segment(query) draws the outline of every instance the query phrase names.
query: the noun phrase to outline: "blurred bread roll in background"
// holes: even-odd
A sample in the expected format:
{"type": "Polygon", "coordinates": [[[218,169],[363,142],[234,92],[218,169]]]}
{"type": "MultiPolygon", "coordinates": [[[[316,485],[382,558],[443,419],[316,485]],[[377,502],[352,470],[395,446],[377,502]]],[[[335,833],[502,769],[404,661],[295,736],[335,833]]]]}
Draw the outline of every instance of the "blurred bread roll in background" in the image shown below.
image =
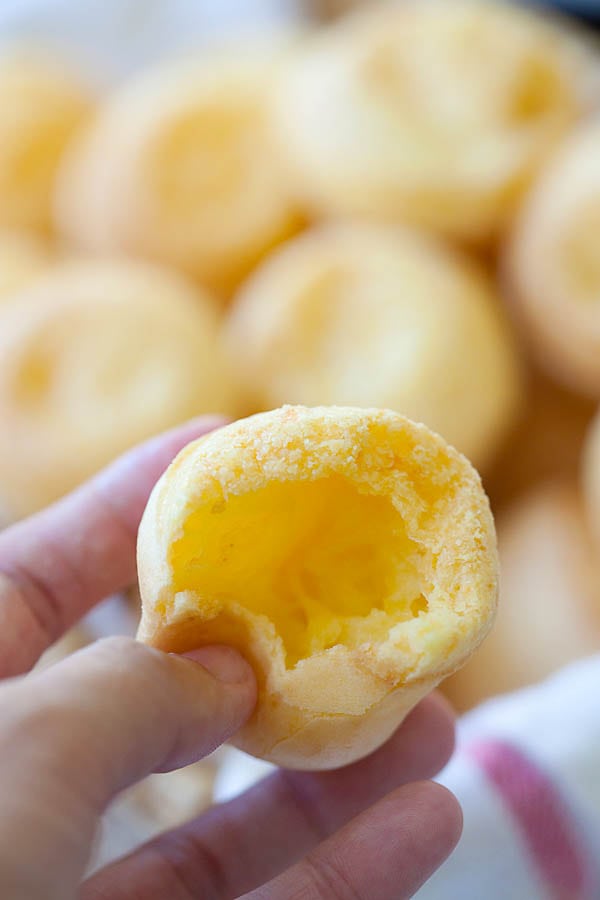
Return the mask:
{"type": "Polygon", "coordinates": [[[268,248],[297,227],[297,214],[289,198],[289,190],[279,166],[267,123],[266,99],[288,45],[282,37],[281,44],[260,43],[253,47],[205,54],[202,59],[171,62],[146,71],[115,92],[68,155],[61,172],[56,200],[57,225],[68,243],[90,251],[121,252],[170,263],[219,292],[226,294],[268,248]]]}
{"type": "Polygon", "coordinates": [[[548,151],[580,115],[587,104],[591,64],[585,51],[566,29],[555,27],[540,16],[511,5],[463,0],[408,0],[398,4],[380,3],[323,31],[290,65],[278,91],[274,107],[275,122],[300,196],[311,210],[329,214],[359,214],[411,222],[466,241],[486,241],[498,233],[512,213],[523,189],[548,151]]]}
{"type": "Polygon", "coordinates": [[[586,526],[582,500],[575,482],[555,482],[539,486],[516,501],[498,520],[498,541],[501,571],[500,597],[497,616],[491,633],[466,666],[444,684],[444,691],[461,712],[492,696],[538,682],[573,660],[596,653],[600,644],[600,575],[586,526]]]}
{"type": "Polygon", "coordinates": [[[391,411],[328,407],[286,407],[230,424],[185,447],[156,484],[142,518],[138,538],[138,568],[142,605],[139,639],[166,651],[183,652],[212,642],[235,645],[255,667],[259,696],[254,714],[232,740],[238,748],[286,767],[323,770],[345,765],[369,753],[385,741],[421,698],[465,661],[486,634],[494,616],[497,592],[497,563],[493,520],[479,477],[467,460],[431,431],[391,411]]]}
{"type": "Polygon", "coordinates": [[[518,317],[541,366],[551,375],[577,391],[600,399],[600,118],[596,118],[568,138],[540,175],[525,201],[507,248],[505,272],[518,317]]]}
{"type": "Polygon", "coordinates": [[[37,277],[48,268],[53,259],[50,247],[37,235],[23,231],[0,231],[0,305],[7,299],[37,277]]]}
{"type": "Polygon", "coordinates": [[[232,391],[218,343],[218,320],[213,299],[174,273],[154,265],[121,261],[81,261],[59,264],[0,311],[0,419],[4,436],[0,446],[0,499],[15,517],[29,514],[67,492],[127,448],[160,431],[200,413],[231,410],[232,391]]]}
{"type": "Polygon", "coordinates": [[[50,231],[52,222],[52,200],[55,180],[59,163],[66,146],[91,109],[91,95],[79,78],[60,62],[34,49],[17,48],[0,52],[0,228],[31,229],[45,233],[50,231]]]}
{"type": "Polygon", "coordinates": [[[524,397],[521,411],[490,471],[486,473],[485,486],[496,513],[521,495],[531,492],[535,485],[550,481],[577,481],[580,475],[581,456],[590,424],[598,405],[592,400],[571,392],[529,366],[524,378],[523,387],[524,397]]]}
{"type": "Polygon", "coordinates": [[[398,227],[361,223],[336,223],[315,228],[280,247],[256,270],[235,299],[226,328],[227,346],[249,411],[274,407],[286,403],[374,406],[393,409],[434,429],[479,467],[487,465],[513,419],[519,403],[520,373],[511,337],[496,290],[476,264],[428,236],[398,227]]]}

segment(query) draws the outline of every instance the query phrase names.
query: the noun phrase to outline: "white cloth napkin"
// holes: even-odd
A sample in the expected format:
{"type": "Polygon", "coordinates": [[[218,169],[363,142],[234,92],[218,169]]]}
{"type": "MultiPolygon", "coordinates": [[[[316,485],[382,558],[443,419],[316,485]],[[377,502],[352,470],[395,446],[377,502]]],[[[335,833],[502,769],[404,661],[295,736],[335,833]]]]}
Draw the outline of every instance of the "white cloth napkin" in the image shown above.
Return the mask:
{"type": "Polygon", "coordinates": [[[456,851],[434,877],[418,894],[419,900],[595,900],[600,897],[600,656],[573,664],[541,684],[490,701],[463,718],[459,724],[457,752],[438,780],[457,795],[464,812],[464,833],[456,851]]]}

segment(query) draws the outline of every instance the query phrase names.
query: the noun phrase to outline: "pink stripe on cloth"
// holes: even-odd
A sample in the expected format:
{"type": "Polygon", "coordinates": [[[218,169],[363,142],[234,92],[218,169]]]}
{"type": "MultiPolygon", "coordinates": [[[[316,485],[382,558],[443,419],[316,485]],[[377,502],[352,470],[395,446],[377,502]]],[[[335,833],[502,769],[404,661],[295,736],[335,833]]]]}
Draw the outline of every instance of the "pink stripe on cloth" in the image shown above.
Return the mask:
{"type": "Polygon", "coordinates": [[[584,900],[591,896],[591,869],[586,863],[586,855],[575,823],[566,803],[556,786],[531,760],[512,744],[498,740],[473,741],[464,748],[466,753],[476,760],[498,792],[518,825],[531,855],[548,888],[548,897],[554,900],[584,900]]]}

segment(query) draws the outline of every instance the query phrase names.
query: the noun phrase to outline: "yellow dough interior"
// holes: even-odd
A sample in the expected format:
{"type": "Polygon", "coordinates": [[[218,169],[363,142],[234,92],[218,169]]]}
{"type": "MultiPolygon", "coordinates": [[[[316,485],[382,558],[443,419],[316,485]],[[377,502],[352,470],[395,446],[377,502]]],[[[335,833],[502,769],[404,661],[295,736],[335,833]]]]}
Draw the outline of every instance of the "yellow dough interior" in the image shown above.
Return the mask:
{"type": "Polygon", "coordinates": [[[302,482],[273,482],[257,491],[231,497],[189,514],[181,537],[172,545],[170,555],[175,591],[197,591],[204,603],[237,604],[270,619],[284,645],[287,666],[340,643],[353,648],[384,639],[391,626],[427,611],[423,548],[408,537],[402,517],[387,498],[362,493],[341,475],[302,482]]]}

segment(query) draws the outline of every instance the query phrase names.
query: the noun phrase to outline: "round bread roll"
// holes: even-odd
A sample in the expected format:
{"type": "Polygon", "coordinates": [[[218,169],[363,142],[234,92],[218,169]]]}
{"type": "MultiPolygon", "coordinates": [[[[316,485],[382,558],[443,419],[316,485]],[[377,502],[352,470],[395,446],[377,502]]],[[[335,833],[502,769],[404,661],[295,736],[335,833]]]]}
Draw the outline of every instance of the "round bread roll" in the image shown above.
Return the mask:
{"type": "Polygon", "coordinates": [[[232,392],[218,344],[218,320],[213,299],[190,286],[179,275],[150,264],[113,261],[77,261],[59,265],[18,295],[2,310],[0,326],[0,419],[4,438],[0,443],[0,497],[13,516],[29,514],[68,491],[132,444],[197,414],[231,409],[232,392]]]}
{"type": "Polygon", "coordinates": [[[581,496],[574,482],[556,482],[542,485],[518,500],[498,521],[498,543],[502,576],[498,613],[494,627],[489,637],[464,668],[445,683],[443,689],[458,709],[463,711],[494,695],[523,687],[541,680],[573,660],[597,653],[600,649],[600,582],[598,569],[586,526],[581,496]]]}
{"type": "Polygon", "coordinates": [[[532,368],[525,379],[525,401],[514,428],[510,432],[490,472],[486,473],[485,486],[496,516],[500,507],[508,505],[543,482],[576,481],[580,474],[582,452],[591,421],[598,406],[589,398],[573,393],[532,368]]]}
{"type": "Polygon", "coordinates": [[[32,229],[46,233],[50,230],[52,218],[52,194],[58,166],[65,147],[91,108],[91,99],[87,91],[74,74],[55,61],[35,52],[22,49],[0,55],[0,227],[32,229]]]}
{"type": "Polygon", "coordinates": [[[487,632],[496,606],[497,574],[493,520],[479,478],[468,462],[437,435],[395,413],[371,409],[286,407],[236,422],[185,447],[156,485],[144,514],[138,537],[138,571],[143,606],[138,638],[163,650],[181,652],[213,642],[235,645],[254,666],[259,686],[257,709],[233,741],[240,749],[283,766],[302,769],[324,769],[345,765],[371,752],[389,737],[413,706],[441,680],[463,663],[487,632]]]}
{"type": "Polygon", "coordinates": [[[274,122],[301,197],[311,210],[327,214],[360,214],[410,222],[462,239],[483,243],[503,227],[530,176],[557,139],[563,135],[586,106],[591,78],[588,56],[570,36],[537,16],[511,5],[477,2],[408,0],[397,5],[382,4],[327,30],[288,67],[274,102],[274,122]]]}
{"type": "Polygon", "coordinates": [[[40,275],[50,264],[52,259],[49,247],[37,236],[26,232],[10,231],[0,232],[0,304],[40,275]]]}
{"type": "Polygon", "coordinates": [[[56,215],[59,228],[70,243],[89,251],[122,252],[155,259],[174,265],[219,292],[227,293],[269,247],[290,233],[298,224],[271,142],[266,112],[266,98],[271,80],[275,78],[281,50],[238,49],[238,53],[216,53],[199,61],[177,61],[142,74],[113,95],[68,154],[60,175],[56,200],[56,215]]]}
{"type": "Polygon", "coordinates": [[[232,362],[245,389],[246,409],[252,412],[289,403],[374,406],[394,409],[438,431],[480,468],[487,464],[513,418],[519,402],[520,375],[511,338],[493,286],[473,262],[438,244],[434,239],[393,226],[365,224],[331,224],[301,235],[277,251],[255,272],[236,299],[225,331],[232,362]]]}
{"type": "Polygon", "coordinates": [[[577,391],[600,398],[600,119],[596,119],[569,138],[541,175],[525,202],[507,249],[505,270],[516,308],[541,366],[549,373],[577,391]]]}

